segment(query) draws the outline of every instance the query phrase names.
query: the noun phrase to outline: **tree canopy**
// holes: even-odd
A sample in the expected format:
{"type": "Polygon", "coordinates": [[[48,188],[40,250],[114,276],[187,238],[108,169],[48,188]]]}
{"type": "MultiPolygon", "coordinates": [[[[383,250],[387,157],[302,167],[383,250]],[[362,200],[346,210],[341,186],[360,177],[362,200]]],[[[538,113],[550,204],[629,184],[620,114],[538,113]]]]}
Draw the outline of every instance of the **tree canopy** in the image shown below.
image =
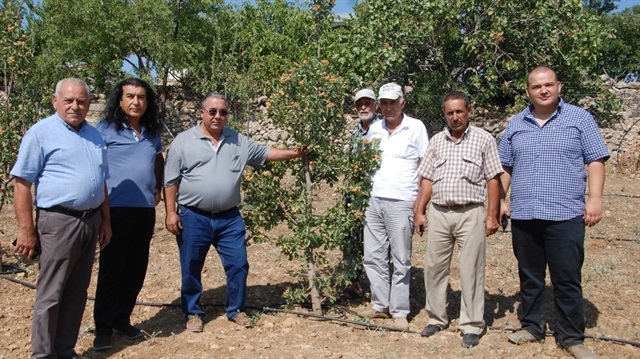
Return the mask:
{"type": "Polygon", "coordinates": [[[37,40],[36,56],[40,77],[50,84],[67,74],[90,78],[97,87],[108,91],[111,83],[123,77],[122,62],[127,63],[138,76],[149,79],[154,76],[161,86],[174,77],[185,87],[201,94],[213,90],[224,92],[232,98],[243,102],[261,95],[271,96],[277,88],[277,79],[296,64],[313,56],[329,59],[331,70],[347,81],[347,93],[364,86],[375,87],[391,79],[414,89],[409,95],[409,111],[431,114],[438,107],[441,93],[449,89],[459,89],[471,93],[474,104],[501,109],[523,104],[523,85],[526,72],[536,65],[546,64],[557,69],[570,90],[568,95],[590,93],[597,87],[598,56],[613,36],[606,28],[615,24],[598,21],[597,13],[609,11],[616,1],[505,1],[473,0],[388,2],[383,0],[368,0],[359,2],[346,26],[320,32],[316,31],[317,16],[330,16],[331,1],[319,12],[320,1],[311,1],[308,10],[282,0],[260,0],[237,7],[227,5],[221,0],[152,0],[146,1],[86,0],[80,8],[64,0],[45,0],[33,6],[29,27],[37,40]]]}
{"type": "MultiPolygon", "coordinates": [[[[123,72],[123,62],[139,77],[153,81],[163,102],[170,81],[178,81],[182,90],[200,97],[211,91],[221,92],[242,108],[261,95],[267,97],[272,121],[290,134],[295,145],[312,145],[310,158],[270,166],[261,171],[247,172],[245,192],[254,211],[246,217],[249,230],[259,237],[275,224],[286,222],[294,233],[274,240],[290,258],[302,260],[307,270],[308,285],[288,293],[290,300],[301,301],[311,290],[314,310],[321,308],[319,295],[331,297],[344,276],[322,269],[326,252],[341,247],[352,228],[361,223],[372,170],[377,165],[374,147],[343,137],[347,124],[344,113],[351,105],[351,94],[363,87],[376,88],[384,82],[395,81],[405,86],[408,113],[425,121],[431,135],[443,127],[440,99],[445,92],[455,89],[469,93],[474,106],[506,114],[518,111],[527,103],[524,91],[526,73],[539,64],[555,68],[564,84],[564,96],[573,103],[587,96],[596,99],[590,109],[603,124],[616,105],[598,77],[604,70],[620,75],[638,70],[639,7],[617,14],[607,14],[615,1],[473,0],[406,1],[366,0],[358,3],[352,17],[342,26],[332,27],[333,0],[310,0],[306,9],[282,0],[259,0],[236,7],[219,0],[86,0],[80,5],[66,0],[19,1],[5,0],[2,4],[3,87],[1,128],[0,194],[7,194],[8,172],[24,129],[42,116],[42,108],[50,105],[40,94],[49,94],[59,79],[70,76],[83,78],[98,91],[107,92],[119,80],[130,75],[123,72]],[[322,211],[314,206],[316,187],[321,184],[338,187],[338,192],[355,200],[346,207],[341,198],[322,211]]],[[[233,112],[237,120],[247,114],[233,112]]],[[[7,200],[0,195],[0,207],[7,200]]]]}
{"type": "Polygon", "coordinates": [[[615,38],[611,39],[605,45],[602,49],[601,63],[599,69],[603,72],[607,73],[614,77],[623,79],[630,74],[635,76],[636,80],[640,73],[640,4],[627,9],[622,12],[609,15],[603,18],[605,25],[610,28],[615,35],[615,38]]]}

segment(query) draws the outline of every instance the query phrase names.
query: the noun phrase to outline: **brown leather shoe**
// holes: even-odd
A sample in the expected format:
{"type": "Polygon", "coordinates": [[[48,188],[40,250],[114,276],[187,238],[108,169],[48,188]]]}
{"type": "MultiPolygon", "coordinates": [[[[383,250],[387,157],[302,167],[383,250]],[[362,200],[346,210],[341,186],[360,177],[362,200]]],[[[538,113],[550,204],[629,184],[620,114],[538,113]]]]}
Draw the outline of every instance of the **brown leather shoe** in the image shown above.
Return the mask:
{"type": "Polygon", "coordinates": [[[374,319],[391,319],[392,317],[388,311],[378,311],[374,309],[370,309],[360,314],[362,317],[374,319]]]}
{"type": "Polygon", "coordinates": [[[239,314],[234,317],[229,319],[230,321],[235,323],[246,328],[250,328],[252,325],[251,321],[245,312],[240,312],[239,314]]]}
{"type": "Polygon", "coordinates": [[[565,349],[575,357],[573,358],[580,359],[595,359],[597,358],[594,353],[593,353],[587,348],[582,344],[577,345],[566,348],[565,349]]]}
{"type": "Polygon", "coordinates": [[[203,330],[203,323],[201,319],[200,319],[198,315],[189,315],[186,324],[186,329],[191,331],[194,332],[202,332],[203,330]]]}
{"type": "Polygon", "coordinates": [[[394,317],[394,322],[393,327],[403,330],[408,330],[409,328],[409,324],[406,317],[396,317],[395,319],[394,317]]]}
{"type": "Polygon", "coordinates": [[[545,340],[543,339],[539,339],[529,332],[523,329],[513,333],[508,334],[507,337],[510,342],[516,344],[521,344],[533,342],[542,342],[545,340]]]}

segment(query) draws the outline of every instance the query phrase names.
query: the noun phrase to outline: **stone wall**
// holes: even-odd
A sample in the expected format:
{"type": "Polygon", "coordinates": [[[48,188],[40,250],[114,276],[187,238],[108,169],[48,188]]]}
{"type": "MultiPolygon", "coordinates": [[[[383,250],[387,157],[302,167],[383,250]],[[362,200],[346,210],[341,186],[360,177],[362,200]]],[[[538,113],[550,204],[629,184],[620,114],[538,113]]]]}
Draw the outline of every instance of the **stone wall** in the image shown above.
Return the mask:
{"type": "Polygon", "coordinates": [[[610,90],[623,101],[624,109],[621,113],[621,121],[616,123],[610,128],[601,129],[604,138],[612,154],[610,162],[614,164],[619,171],[637,173],[640,168],[640,82],[626,83],[622,81],[615,83],[609,79],[610,90]]]}
{"type": "MultiPolygon", "coordinates": [[[[637,172],[640,162],[640,83],[632,83],[616,82],[605,77],[604,79],[611,92],[624,102],[624,110],[620,112],[621,120],[615,123],[609,128],[602,128],[601,132],[612,154],[610,162],[623,172],[637,172]]],[[[231,125],[249,136],[253,141],[271,146],[291,146],[291,141],[287,132],[277,128],[268,117],[266,107],[267,97],[260,97],[248,106],[244,106],[230,109],[233,115],[231,125]],[[233,118],[244,118],[242,122],[234,122],[233,118]]],[[[198,112],[200,99],[187,97],[180,87],[176,86],[170,90],[170,98],[164,118],[164,124],[163,141],[166,148],[174,137],[182,131],[196,124],[199,118],[198,112]]],[[[503,117],[497,117],[477,109],[473,115],[473,123],[484,128],[498,137],[504,129],[509,120],[503,117]]],[[[93,121],[97,120],[104,103],[104,96],[99,96],[92,105],[89,117],[93,121]]],[[[350,123],[349,132],[356,126],[357,121],[355,116],[347,115],[350,123]]]]}

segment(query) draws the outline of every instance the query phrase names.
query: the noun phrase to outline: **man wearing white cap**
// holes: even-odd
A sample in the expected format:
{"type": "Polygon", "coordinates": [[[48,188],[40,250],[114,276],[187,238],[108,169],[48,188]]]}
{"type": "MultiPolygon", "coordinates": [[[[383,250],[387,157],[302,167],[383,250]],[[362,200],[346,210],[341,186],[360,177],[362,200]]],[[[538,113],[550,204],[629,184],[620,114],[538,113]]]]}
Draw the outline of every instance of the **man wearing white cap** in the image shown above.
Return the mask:
{"type": "Polygon", "coordinates": [[[355,95],[355,110],[360,121],[359,122],[353,133],[362,137],[367,135],[370,125],[378,120],[379,120],[376,113],[378,106],[375,94],[373,90],[366,88],[358,91],[355,95]]]}
{"type": "Polygon", "coordinates": [[[395,83],[387,83],[380,88],[378,100],[384,119],[371,124],[366,139],[378,141],[381,152],[381,161],[380,166],[373,176],[373,186],[365,216],[364,245],[364,265],[371,287],[373,310],[370,317],[382,319],[394,318],[394,325],[401,329],[408,329],[407,317],[410,311],[409,296],[410,292],[411,244],[413,221],[413,208],[418,192],[417,170],[420,160],[425,154],[428,144],[427,130],[422,122],[403,113],[403,109],[406,103],[401,87],[395,83]],[[393,271],[390,275],[389,260],[393,261],[393,271]]]}

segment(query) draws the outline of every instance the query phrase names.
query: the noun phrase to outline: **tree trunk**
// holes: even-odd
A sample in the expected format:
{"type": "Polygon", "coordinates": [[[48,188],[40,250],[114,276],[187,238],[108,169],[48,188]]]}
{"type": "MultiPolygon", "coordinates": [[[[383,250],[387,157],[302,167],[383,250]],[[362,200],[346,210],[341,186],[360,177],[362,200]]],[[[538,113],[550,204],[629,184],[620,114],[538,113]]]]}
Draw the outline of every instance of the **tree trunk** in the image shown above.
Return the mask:
{"type": "MultiPolygon", "coordinates": [[[[314,254],[312,248],[305,248],[305,255],[307,263],[307,273],[312,309],[315,314],[322,314],[320,294],[315,283],[315,278],[316,276],[314,254]]],[[[307,204],[306,215],[311,216],[313,211],[311,206],[312,200],[312,184],[308,157],[303,157],[303,161],[305,174],[307,193],[307,204]]]]}
{"type": "Polygon", "coordinates": [[[315,283],[315,262],[313,256],[313,249],[306,249],[308,279],[311,301],[312,305],[312,309],[314,313],[320,315],[322,314],[320,294],[315,283]]]}

